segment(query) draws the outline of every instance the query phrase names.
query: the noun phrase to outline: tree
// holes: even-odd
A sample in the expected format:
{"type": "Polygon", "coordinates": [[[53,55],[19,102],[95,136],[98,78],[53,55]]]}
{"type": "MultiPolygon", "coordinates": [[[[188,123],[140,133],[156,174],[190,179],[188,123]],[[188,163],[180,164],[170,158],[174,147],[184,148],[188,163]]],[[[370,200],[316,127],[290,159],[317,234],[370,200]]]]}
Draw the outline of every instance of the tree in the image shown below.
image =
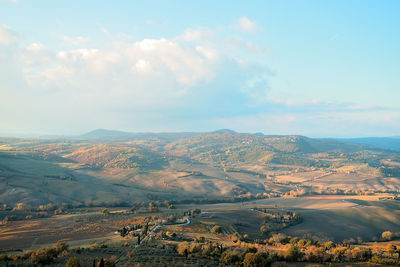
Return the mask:
{"type": "Polygon", "coordinates": [[[221,261],[226,264],[234,264],[241,261],[241,259],[240,252],[238,252],[234,250],[227,250],[223,252],[221,256],[221,261]]]}
{"type": "Polygon", "coordinates": [[[335,247],[335,243],[331,241],[328,241],[324,243],[324,246],[325,250],[329,250],[335,247]]]}
{"type": "Polygon", "coordinates": [[[303,254],[297,246],[291,245],[290,246],[286,254],[286,259],[290,261],[299,261],[303,256],[303,254]]]}
{"type": "Polygon", "coordinates": [[[348,248],[346,247],[336,247],[333,251],[334,257],[334,261],[344,261],[347,253],[348,248]]]}
{"type": "Polygon", "coordinates": [[[106,208],[102,210],[102,213],[105,215],[109,215],[110,213],[110,211],[106,208]]]}
{"type": "Polygon", "coordinates": [[[151,202],[149,204],[149,211],[154,212],[160,211],[159,210],[159,209],[156,205],[151,202]]]}
{"type": "Polygon", "coordinates": [[[297,245],[297,244],[300,239],[298,237],[295,237],[291,238],[289,242],[291,242],[289,243],[293,245],[297,245]]]}
{"type": "Polygon", "coordinates": [[[326,253],[323,247],[310,246],[307,250],[306,253],[305,257],[306,261],[315,262],[323,262],[325,258],[326,254],[326,253]]]}
{"type": "Polygon", "coordinates": [[[382,238],[383,239],[388,241],[392,240],[394,235],[393,234],[391,231],[387,231],[383,232],[381,236],[382,238]]]}
{"type": "Polygon", "coordinates": [[[81,266],[80,263],[79,259],[76,257],[72,257],[70,258],[69,258],[65,266],[68,267],[79,267],[81,266]]]}
{"type": "Polygon", "coordinates": [[[396,252],[397,248],[396,246],[392,244],[388,244],[386,248],[386,249],[389,253],[393,253],[392,254],[396,252]]]}
{"type": "Polygon", "coordinates": [[[60,241],[58,241],[55,247],[58,253],[59,253],[63,251],[67,251],[69,247],[68,243],[60,241]]]}
{"type": "Polygon", "coordinates": [[[260,228],[260,231],[262,235],[267,235],[268,233],[268,226],[264,224],[264,226],[263,224],[260,228]]]}
{"type": "Polygon", "coordinates": [[[212,233],[217,233],[218,234],[222,233],[222,227],[218,225],[215,225],[211,230],[212,233]]]}
{"type": "Polygon", "coordinates": [[[192,212],[195,214],[200,214],[201,213],[201,209],[196,209],[192,212]]]}
{"type": "Polygon", "coordinates": [[[247,253],[245,256],[243,263],[244,267],[260,267],[269,266],[270,264],[270,262],[268,260],[268,254],[264,253],[247,253]]]}

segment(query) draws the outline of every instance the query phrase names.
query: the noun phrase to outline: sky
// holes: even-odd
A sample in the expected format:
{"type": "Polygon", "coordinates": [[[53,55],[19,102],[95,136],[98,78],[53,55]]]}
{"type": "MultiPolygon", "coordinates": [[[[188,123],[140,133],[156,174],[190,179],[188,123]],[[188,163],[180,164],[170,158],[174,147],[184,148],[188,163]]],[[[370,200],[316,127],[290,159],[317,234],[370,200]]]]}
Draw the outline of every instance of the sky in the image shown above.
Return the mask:
{"type": "Polygon", "coordinates": [[[318,137],[400,136],[400,0],[358,0],[316,1],[310,0],[252,1],[109,1],[0,0],[0,135],[58,134],[76,135],[100,128],[137,132],[196,131],[209,131],[226,128],[242,132],[262,132],[266,134],[295,134],[318,137]]]}

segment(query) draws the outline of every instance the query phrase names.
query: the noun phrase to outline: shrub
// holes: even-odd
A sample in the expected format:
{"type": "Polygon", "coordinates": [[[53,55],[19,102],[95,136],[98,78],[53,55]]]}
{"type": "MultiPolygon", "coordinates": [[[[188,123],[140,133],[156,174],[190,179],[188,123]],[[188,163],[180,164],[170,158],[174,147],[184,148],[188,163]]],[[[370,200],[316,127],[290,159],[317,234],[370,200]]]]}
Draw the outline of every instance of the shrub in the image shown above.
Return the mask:
{"type": "Polygon", "coordinates": [[[331,241],[328,241],[324,243],[324,246],[325,250],[329,250],[335,247],[335,243],[331,241]]]}
{"type": "Polygon", "coordinates": [[[225,263],[226,264],[234,264],[239,262],[242,260],[241,253],[235,250],[231,250],[231,249],[223,252],[221,256],[221,262],[225,263]]]}
{"type": "Polygon", "coordinates": [[[291,245],[290,246],[285,256],[288,261],[298,261],[302,259],[303,255],[303,254],[297,246],[291,245]]]}
{"type": "Polygon", "coordinates": [[[173,233],[172,231],[172,233],[168,231],[165,233],[165,236],[170,239],[172,239],[176,237],[176,233],[173,233]]]}
{"type": "Polygon", "coordinates": [[[91,245],[91,249],[103,248],[107,248],[107,245],[105,244],[99,244],[96,242],[91,245]]]}
{"type": "Polygon", "coordinates": [[[31,261],[36,264],[41,264],[43,265],[51,263],[57,256],[57,252],[55,248],[42,248],[44,249],[40,249],[32,253],[30,257],[31,261]]]}
{"type": "Polygon", "coordinates": [[[310,246],[306,252],[305,259],[310,262],[318,262],[320,263],[326,260],[327,259],[327,255],[323,247],[320,247],[318,248],[314,246],[310,246]]]}
{"type": "Polygon", "coordinates": [[[392,266],[399,265],[400,262],[398,260],[392,259],[384,258],[377,256],[373,256],[370,260],[370,262],[377,264],[387,265],[392,266]]]}
{"type": "Polygon", "coordinates": [[[395,253],[397,249],[397,248],[396,246],[392,244],[388,244],[386,248],[386,252],[387,251],[390,253],[395,253]]]}
{"type": "Polygon", "coordinates": [[[259,232],[263,235],[267,235],[268,233],[268,229],[267,225],[262,225],[259,230],[261,231],[259,232]]]}
{"type": "Polygon", "coordinates": [[[65,242],[59,241],[55,246],[56,249],[58,253],[62,252],[63,251],[67,251],[69,247],[69,245],[65,242]]]}
{"type": "Polygon", "coordinates": [[[186,249],[186,253],[188,251],[190,246],[188,242],[182,242],[178,243],[178,244],[176,249],[179,254],[184,255],[186,249]]]}
{"type": "Polygon", "coordinates": [[[215,225],[211,230],[212,234],[213,233],[219,234],[222,233],[222,227],[217,225],[215,225]]]}
{"type": "Polygon", "coordinates": [[[0,262],[3,261],[7,261],[11,259],[5,254],[0,254],[0,262]]]}
{"type": "Polygon", "coordinates": [[[371,251],[369,250],[361,249],[358,247],[354,247],[351,252],[353,260],[361,261],[365,261],[369,259],[371,256],[371,251]]]}
{"type": "Polygon", "coordinates": [[[72,257],[70,258],[69,258],[65,266],[68,267],[79,267],[81,266],[80,263],[79,259],[76,257],[72,257]]]}
{"type": "Polygon", "coordinates": [[[393,234],[391,231],[386,231],[381,234],[382,239],[389,241],[392,240],[394,235],[393,234]]]}
{"type": "Polygon", "coordinates": [[[196,241],[200,243],[206,242],[205,241],[205,237],[203,236],[196,236],[196,241]]]}
{"type": "Polygon", "coordinates": [[[269,266],[270,264],[269,258],[267,253],[247,253],[245,256],[243,263],[243,266],[246,267],[260,267],[269,266]]]}
{"type": "Polygon", "coordinates": [[[290,239],[289,243],[293,245],[296,245],[298,243],[299,239],[298,237],[294,237],[290,239]]]}
{"type": "Polygon", "coordinates": [[[200,214],[201,213],[201,209],[196,209],[192,212],[195,214],[200,214]]]}
{"type": "Polygon", "coordinates": [[[280,233],[276,234],[274,234],[270,239],[270,243],[278,243],[285,244],[289,242],[289,237],[287,235],[280,233]]]}
{"type": "Polygon", "coordinates": [[[336,261],[343,261],[345,260],[348,248],[346,247],[336,247],[333,251],[333,260],[336,261]]]}

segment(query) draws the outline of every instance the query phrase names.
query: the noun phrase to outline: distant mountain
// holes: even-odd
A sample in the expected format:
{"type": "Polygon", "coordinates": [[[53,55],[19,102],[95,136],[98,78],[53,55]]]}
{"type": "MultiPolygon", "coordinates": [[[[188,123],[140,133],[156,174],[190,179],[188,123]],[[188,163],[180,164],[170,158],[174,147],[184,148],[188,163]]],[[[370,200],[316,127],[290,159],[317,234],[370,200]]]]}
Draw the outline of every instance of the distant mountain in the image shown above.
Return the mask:
{"type": "Polygon", "coordinates": [[[367,145],[341,142],[334,140],[322,140],[314,139],[302,136],[261,136],[250,134],[214,133],[208,133],[185,139],[181,139],[170,143],[165,146],[165,151],[177,156],[184,156],[192,158],[202,162],[212,163],[217,163],[222,162],[231,164],[242,163],[253,163],[258,162],[263,164],[268,163],[304,165],[308,166],[316,163],[310,159],[310,154],[324,152],[332,152],[349,153],[358,152],[367,149],[373,149],[375,148],[367,145]]]}
{"type": "Polygon", "coordinates": [[[353,143],[369,145],[384,149],[387,149],[400,151],[400,137],[368,137],[366,138],[358,138],[338,139],[334,139],[339,141],[353,143]]]}
{"type": "Polygon", "coordinates": [[[79,138],[83,139],[92,140],[102,140],[116,138],[124,137],[128,137],[133,135],[135,134],[121,131],[102,129],[97,129],[95,130],[94,130],[79,136],[79,138]]]}
{"type": "Polygon", "coordinates": [[[226,133],[237,134],[237,132],[229,129],[220,129],[213,132],[214,133],[226,133]]]}
{"type": "Polygon", "coordinates": [[[203,133],[189,132],[177,132],[155,133],[150,133],[130,132],[102,129],[98,129],[92,131],[76,137],[76,138],[81,140],[98,141],[125,141],[135,139],[147,139],[152,138],[161,139],[165,141],[174,141],[179,139],[193,137],[203,133]]]}

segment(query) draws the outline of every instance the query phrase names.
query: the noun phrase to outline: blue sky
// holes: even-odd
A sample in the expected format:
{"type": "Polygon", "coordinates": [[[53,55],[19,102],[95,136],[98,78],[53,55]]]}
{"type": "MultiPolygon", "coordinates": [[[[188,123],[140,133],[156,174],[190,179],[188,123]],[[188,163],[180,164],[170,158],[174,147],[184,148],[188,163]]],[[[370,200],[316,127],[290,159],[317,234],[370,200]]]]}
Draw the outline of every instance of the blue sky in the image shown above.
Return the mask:
{"type": "Polygon", "coordinates": [[[240,1],[13,1],[0,0],[0,134],[77,134],[97,128],[105,128],[133,131],[210,131],[221,128],[228,128],[243,132],[263,132],[267,134],[300,134],[315,137],[400,136],[400,58],[399,1],[240,1]]]}

